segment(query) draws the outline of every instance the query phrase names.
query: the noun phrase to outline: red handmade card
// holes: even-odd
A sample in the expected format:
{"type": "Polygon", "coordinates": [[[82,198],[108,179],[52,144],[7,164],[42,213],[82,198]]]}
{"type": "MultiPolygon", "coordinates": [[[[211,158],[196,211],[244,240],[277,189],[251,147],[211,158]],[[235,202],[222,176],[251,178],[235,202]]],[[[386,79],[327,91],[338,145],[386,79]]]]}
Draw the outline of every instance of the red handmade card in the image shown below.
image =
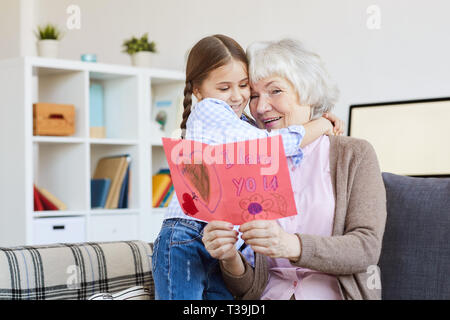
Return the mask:
{"type": "Polygon", "coordinates": [[[209,145],[189,140],[163,138],[163,145],[170,169],[171,176],[180,205],[186,214],[205,221],[219,220],[226,221],[239,225],[254,219],[262,219],[267,220],[281,218],[297,214],[285,152],[279,135],[267,138],[217,145],[209,145]]]}

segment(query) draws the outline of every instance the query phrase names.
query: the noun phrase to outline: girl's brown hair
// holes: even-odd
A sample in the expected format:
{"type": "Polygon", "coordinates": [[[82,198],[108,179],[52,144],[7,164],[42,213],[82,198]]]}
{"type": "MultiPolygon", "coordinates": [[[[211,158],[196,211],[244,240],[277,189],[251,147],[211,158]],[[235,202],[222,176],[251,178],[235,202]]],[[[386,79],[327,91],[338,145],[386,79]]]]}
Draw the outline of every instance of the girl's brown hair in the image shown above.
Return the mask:
{"type": "Polygon", "coordinates": [[[241,46],[233,39],[224,35],[216,34],[202,39],[195,44],[190,51],[187,61],[186,70],[186,80],[184,92],[184,99],[183,103],[184,107],[183,118],[180,127],[183,131],[183,137],[186,127],[186,123],[191,111],[193,89],[196,87],[200,87],[202,83],[209,75],[211,71],[225,65],[233,59],[243,62],[247,67],[248,61],[245,52],[241,46]]]}

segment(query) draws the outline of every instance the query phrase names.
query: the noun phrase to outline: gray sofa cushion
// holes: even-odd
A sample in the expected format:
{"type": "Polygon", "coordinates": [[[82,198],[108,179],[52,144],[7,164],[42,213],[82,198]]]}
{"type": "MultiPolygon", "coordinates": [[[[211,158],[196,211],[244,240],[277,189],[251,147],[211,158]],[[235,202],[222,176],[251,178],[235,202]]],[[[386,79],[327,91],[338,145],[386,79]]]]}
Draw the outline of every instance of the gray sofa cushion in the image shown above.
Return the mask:
{"type": "Polygon", "coordinates": [[[387,196],[387,220],[379,266],[381,270],[382,290],[382,299],[450,299],[450,178],[415,178],[383,173],[387,196]]]}

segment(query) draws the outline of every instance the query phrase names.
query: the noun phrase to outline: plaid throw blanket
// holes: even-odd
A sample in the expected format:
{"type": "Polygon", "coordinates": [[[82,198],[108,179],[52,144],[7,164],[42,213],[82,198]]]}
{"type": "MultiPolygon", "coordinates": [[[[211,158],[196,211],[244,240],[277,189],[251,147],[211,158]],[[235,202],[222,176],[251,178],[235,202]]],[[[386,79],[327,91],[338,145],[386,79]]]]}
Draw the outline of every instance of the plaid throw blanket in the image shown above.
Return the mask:
{"type": "Polygon", "coordinates": [[[151,297],[154,300],[154,288],[151,270],[151,263],[152,245],[141,241],[123,241],[119,242],[88,243],[72,244],[59,244],[43,246],[28,246],[8,248],[0,248],[0,299],[16,300],[21,299],[35,299],[39,300],[56,299],[84,300],[97,293],[104,292],[115,293],[134,286],[143,286],[149,289],[151,297]]]}

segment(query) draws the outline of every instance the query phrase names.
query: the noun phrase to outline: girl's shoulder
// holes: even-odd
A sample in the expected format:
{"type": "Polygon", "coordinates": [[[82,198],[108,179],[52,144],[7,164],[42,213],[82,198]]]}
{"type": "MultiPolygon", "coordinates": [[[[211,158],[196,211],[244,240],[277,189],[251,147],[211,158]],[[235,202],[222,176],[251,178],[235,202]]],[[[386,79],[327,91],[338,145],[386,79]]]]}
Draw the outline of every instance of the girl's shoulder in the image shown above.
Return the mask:
{"type": "Polygon", "coordinates": [[[208,120],[212,119],[221,120],[233,118],[236,115],[229,105],[224,101],[212,98],[206,98],[196,103],[193,107],[191,113],[189,117],[195,119],[208,120]]]}
{"type": "MultiPolygon", "coordinates": [[[[197,109],[197,114],[207,113],[211,113],[220,118],[223,117],[231,117],[235,121],[235,113],[229,105],[225,102],[221,100],[213,98],[205,98],[194,106],[193,110],[197,109]],[[223,111],[225,107],[226,112],[223,111]]],[[[253,127],[257,127],[256,122],[249,116],[245,112],[244,111],[239,119],[243,121],[253,126],[253,127]]]]}
{"type": "Polygon", "coordinates": [[[207,107],[216,106],[214,107],[218,106],[227,107],[232,111],[230,106],[225,102],[221,100],[213,98],[206,98],[198,102],[194,105],[194,109],[207,107]]]}

